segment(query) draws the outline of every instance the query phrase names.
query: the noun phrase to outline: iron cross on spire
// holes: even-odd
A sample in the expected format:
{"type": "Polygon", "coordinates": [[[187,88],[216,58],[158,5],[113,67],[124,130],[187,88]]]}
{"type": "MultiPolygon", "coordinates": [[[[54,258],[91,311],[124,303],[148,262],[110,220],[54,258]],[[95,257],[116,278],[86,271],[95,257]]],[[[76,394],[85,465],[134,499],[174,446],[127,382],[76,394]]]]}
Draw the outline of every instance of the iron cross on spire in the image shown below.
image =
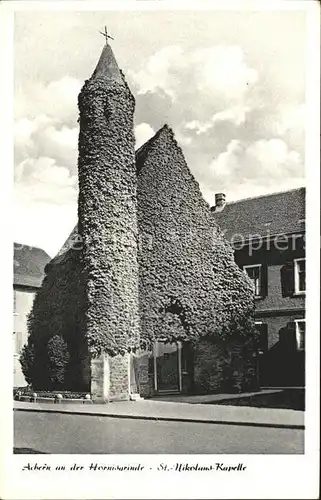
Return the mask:
{"type": "Polygon", "coordinates": [[[105,26],[104,32],[99,31],[99,33],[103,35],[105,38],[105,42],[107,46],[108,42],[108,38],[112,39],[113,40],[115,39],[109,35],[108,35],[107,31],[107,27],[105,26]]]}

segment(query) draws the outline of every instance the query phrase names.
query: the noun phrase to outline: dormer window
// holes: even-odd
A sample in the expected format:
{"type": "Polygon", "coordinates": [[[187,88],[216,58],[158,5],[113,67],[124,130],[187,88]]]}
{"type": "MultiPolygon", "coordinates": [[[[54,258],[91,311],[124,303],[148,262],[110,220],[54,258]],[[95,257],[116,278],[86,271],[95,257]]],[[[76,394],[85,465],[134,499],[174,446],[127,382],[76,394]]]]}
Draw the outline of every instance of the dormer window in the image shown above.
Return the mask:
{"type": "Polygon", "coordinates": [[[305,258],[301,258],[299,259],[295,259],[294,262],[294,290],[295,294],[304,294],[306,290],[306,260],[305,258]]]}

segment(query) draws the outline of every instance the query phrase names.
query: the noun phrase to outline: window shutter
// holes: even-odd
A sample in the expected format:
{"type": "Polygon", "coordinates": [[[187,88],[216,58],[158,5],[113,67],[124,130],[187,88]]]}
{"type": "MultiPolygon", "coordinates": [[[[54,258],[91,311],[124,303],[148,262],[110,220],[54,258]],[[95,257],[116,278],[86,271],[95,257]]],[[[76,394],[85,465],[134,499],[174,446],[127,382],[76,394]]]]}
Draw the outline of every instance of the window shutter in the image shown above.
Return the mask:
{"type": "Polygon", "coordinates": [[[282,297],[289,297],[293,295],[294,291],[294,263],[293,261],[291,262],[286,262],[286,264],[282,267],[280,272],[281,274],[281,283],[282,297]]]}
{"type": "Polygon", "coordinates": [[[263,263],[261,267],[261,291],[260,295],[265,298],[268,294],[268,268],[267,263],[263,263]]]}

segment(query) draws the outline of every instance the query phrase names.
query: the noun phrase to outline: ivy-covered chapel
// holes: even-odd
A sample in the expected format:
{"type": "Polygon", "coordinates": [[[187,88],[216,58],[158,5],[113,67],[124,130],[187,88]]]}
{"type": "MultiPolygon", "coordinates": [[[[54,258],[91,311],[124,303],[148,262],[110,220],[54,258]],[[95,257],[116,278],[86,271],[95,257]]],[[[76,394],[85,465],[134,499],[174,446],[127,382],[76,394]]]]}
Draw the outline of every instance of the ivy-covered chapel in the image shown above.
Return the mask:
{"type": "Polygon", "coordinates": [[[28,352],[29,358],[27,380],[37,389],[57,388],[90,392],[94,401],[148,397],[164,393],[204,393],[253,389],[257,384],[255,334],[253,315],[254,297],[251,282],[235,263],[232,249],[217,225],[210,206],[204,199],[171,129],[166,125],[136,152],[133,125],[135,101],[107,40],[92,76],[84,84],[78,99],[80,119],[78,171],[79,179],[78,224],[56,257],[46,266],[43,284],[36,296],[29,320],[28,352]]]}

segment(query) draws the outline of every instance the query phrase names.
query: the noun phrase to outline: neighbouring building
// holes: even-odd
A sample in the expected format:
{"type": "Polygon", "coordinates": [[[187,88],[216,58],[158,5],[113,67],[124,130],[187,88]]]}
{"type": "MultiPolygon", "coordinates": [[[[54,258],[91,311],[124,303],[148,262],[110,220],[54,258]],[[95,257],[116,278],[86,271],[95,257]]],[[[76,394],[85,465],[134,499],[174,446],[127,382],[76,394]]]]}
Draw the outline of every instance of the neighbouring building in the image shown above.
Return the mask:
{"type": "Polygon", "coordinates": [[[27,341],[28,336],[27,319],[29,313],[31,309],[36,292],[41,286],[44,275],[44,268],[51,258],[42,249],[17,243],[14,243],[14,260],[13,301],[13,311],[14,315],[13,322],[13,329],[14,377],[14,387],[21,387],[27,385],[20,366],[19,358],[22,347],[27,341]]]}
{"type": "Polygon", "coordinates": [[[219,211],[213,211],[216,220],[234,247],[235,261],[248,275],[253,283],[256,307],[255,318],[257,327],[260,333],[259,377],[261,386],[292,387],[305,386],[305,294],[306,290],[305,267],[305,188],[291,190],[229,203],[222,203],[219,211]]]}
{"type": "Polygon", "coordinates": [[[94,401],[125,399],[136,393],[146,397],[165,392],[197,392],[240,391],[257,387],[257,363],[254,318],[254,297],[251,281],[234,262],[232,247],[222,234],[208,205],[205,201],[171,129],[166,125],[135,153],[133,119],[135,102],[110,46],[106,44],[91,78],[85,82],[78,99],[80,118],[78,173],[79,177],[78,224],[57,256],[46,266],[43,284],[36,296],[30,318],[30,334],[28,338],[28,351],[33,362],[33,384],[35,388],[61,388],[77,390],[90,390],[94,401]]]}

